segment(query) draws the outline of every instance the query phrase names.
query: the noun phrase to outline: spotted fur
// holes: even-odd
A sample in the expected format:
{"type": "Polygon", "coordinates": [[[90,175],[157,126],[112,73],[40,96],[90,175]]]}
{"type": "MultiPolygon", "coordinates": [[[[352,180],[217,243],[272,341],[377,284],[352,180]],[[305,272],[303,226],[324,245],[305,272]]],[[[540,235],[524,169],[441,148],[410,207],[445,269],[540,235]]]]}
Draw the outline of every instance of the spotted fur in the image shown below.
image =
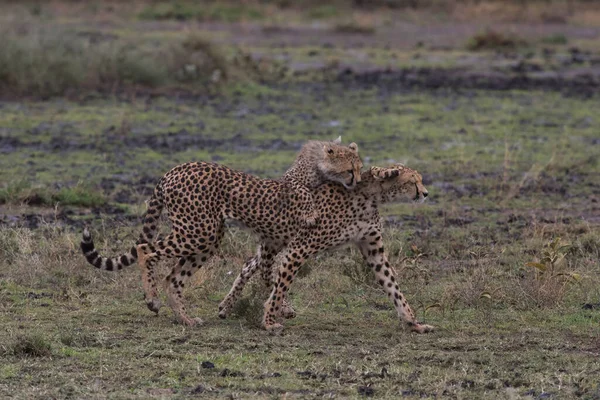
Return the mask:
{"type": "Polygon", "coordinates": [[[393,303],[400,318],[411,330],[421,333],[432,331],[432,327],[418,322],[405,297],[399,290],[399,286],[385,254],[382,239],[382,230],[378,208],[379,204],[397,202],[405,198],[422,202],[428,194],[427,189],[423,186],[421,174],[400,164],[389,168],[372,167],[371,170],[362,174],[362,182],[352,191],[348,191],[339,185],[333,184],[323,185],[313,192],[322,219],[319,226],[302,235],[294,236],[290,234],[298,227],[291,225],[280,225],[276,227],[278,236],[293,238],[288,243],[263,241],[256,256],[247,261],[228,294],[219,307],[219,316],[225,319],[239,297],[245,284],[255,272],[260,271],[264,283],[273,288],[270,296],[265,305],[263,324],[267,330],[278,332],[282,329],[282,325],[275,321],[281,316],[288,318],[296,314],[286,301],[286,295],[299,269],[307,258],[323,250],[353,242],[360,250],[366,263],[374,272],[377,280],[393,303]],[[276,271],[275,286],[272,279],[273,264],[280,264],[276,271]]]}
{"type": "Polygon", "coordinates": [[[289,183],[299,197],[300,208],[303,213],[303,219],[307,226],[315,226],[319,217],[319,213],[314,201],[311,190],[326,182],[338,182],[348,189],[353,189],[360,180],[362,164],[358,154],[358,146],[353,142],[347,147],[341,145],[341,136],[333,142],[310,141],[305,144],[299,153],[294,163],[283,176],[283,181],[289,183]]]}

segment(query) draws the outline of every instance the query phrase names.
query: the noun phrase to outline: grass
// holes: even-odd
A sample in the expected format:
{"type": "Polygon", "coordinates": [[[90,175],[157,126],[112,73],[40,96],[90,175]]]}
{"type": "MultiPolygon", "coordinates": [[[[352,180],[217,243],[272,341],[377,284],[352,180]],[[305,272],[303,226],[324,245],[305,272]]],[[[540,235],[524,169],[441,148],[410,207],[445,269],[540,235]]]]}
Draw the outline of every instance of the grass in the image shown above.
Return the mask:
{"type": "Polygon", "coordinates": [[[225,4],[217,2],[206,4],[188,1],[174,1],[146,5],[138,15],[138,18],[148,20],[158,20],[173,19],[181,21],[192,20],[226,22],[230,23],[245,20],[257,20],[265,18],[260,8],[244,4],[225,4]]]}
{"type": "Polygon", "coordinates": [[[568,38],[563,34],[553,34],[542,38],[541,42],[545,44],[554,45],[564,45],[568,44],[568,38]]]}
{"type": "MultiPolygon", "coordinates": [[[[1,182],[8,182],[11,176],[34,177],[4,188],[15,200],[35,187],[77,187],[76,182],[86,182],[110,204],[128,204],[138,216],[157,178],[176,163],[197,159],[216,161],[265,176],[279,176],[294,157],[294,146],[311,137],[356,139],[367,165],[384,165],[394,159],[421,170],[431,195],[425,206],[398,205],[384,208],[386,252],[418,317],[439,328],[432,336],[413,336],[400,327],[391,305],[373,282],[356,249],[339,250],[309,260],[291,293],[299,317],[286,323],[285,337],[269,337],[257,326],[265,293],[260,285],[252,284],[230,320],[217,319],[217,307],[243,262],[255,251],[255,238],[247,232],[229,226],[220,251],[185,295],[191,314],[205,319],[205,325],[194,330],[177,325],[167,307],[154,317],[143,305],[138,274],[134,269],[117,274],[100,273],[85,263],[78,250],[79,230],[43,222],[37,230],[0,226],[0,312],[2,357],[0,395],[62,397],[67,396],[174,397],[198,394],[260,398],[334,396],[354,399],[372,393],[374,398],[451,396],[469,398],[521,396],[592,397],[599,389],[588,373],[597,369],[599,323],[597,263],[600,247],[593,192],[599,165],[594,161],[597,100],[538,91],[394,92],[375,87],[351,88],[320,82],[265,86],[241,85],[222,97],[190,100],[161,97],[148,102],[93,99],[83,102],[53,100],[3,108],[3,133],[24,143],[0,160],[1,182]],[[543,263],[553,239],[571,246],[558,252],[564,256],[550,275],[527,263],[543,263]],[[67,143],[56,149],[42,147],[60,138],[67,143]],[[124,117],[129,129],[118,130],[124,117]]],[[[98,246],[106,253],[117,254],[135,241],[139,223],[116,215],[90,220],[98,246]]],[[[94,217],[85,210],[73,209],[84,217],[94,217]]]]}
{"type": "Polygon", "coordinates": [[[525,46],[527,42],[523,39],[515,36],[516,35],[506,34],[489,29],[484,32],[475,35],[469,39],[466,46],[468,50],[476,51],[502,49],[516,49],[514,48],[525,46]]]}
{"type": "Polygon", "coordinates": [[[341,22],[337,24],[333,27],[334,32],[350,34],[364,34],[366,35],[373,34],[377,31],[374,26],[363,24],[365,23],[360,23],[356,21],[349,21],[347,22],[341,22]]]}
{"type": "MultiPolygon", "coordinates": [[[[23,29],[8,29],[0,57],[12,80],[0,80],[13,97],[0,105],[0,398],[177,398],[194,396],[244,398],[367,398],[596,398],[600,325],[598,185],[598,97],[538,90],[426,90],[401,86],[392,81],[341,83],[316,74],[294,79],[269,60],[285,53],[293,62],[334,58],[345,64],[370,59],[377,67],[455,66],[489,58],[462,50],[429,50],[430,42],[409,52],[362,44],[358,47],[280,46],[268,41],[239,51],[219,44],[230,40],[228,32],[189,33],[175,23],[158,19],[255,21],[253,16],[230,9],[235,4],[211,2],[204,15],[195,15],[204,3],[71,4],[61,11],[56,2],[25,7],[35,20],[21,19],[23,29]],[[82,224],[91,226],[97,246],[106,254],[120,254],[136,240],[145,202],[159,177],[176,164],[192,160],[210,160],[265,177],[279,177],[291,163],[298,147],[308,139],[331,139],[358,142],[366,166],[402,162],[421,171],[430,193],[427,204],[383,207],[385,251],[418,318],[438,328],[432,335],[416,336],[401,327],[391,305],[362,264],[360,253],[351,247],[322,254],[304,264],[290,295],[299,316],[287,322],[284,336],[269,336],[258,327],[266,292],[257,281],[250,284],[231,318],[220,321],[216,310],[242,264],[256,249],[256,237],[234,225],[228,225],[221,249],[184,292],[190,315],[203,317],[205,325],[192,329],[177,324],[167,306],[156,317],[144,305],[136,267],[117,274],[103,273],[86,264],[78,248],[82,224]],[[218,92],[201,88],[224,65],[217,78],[225,83],[218,92]],[[112,20],[111,28],[76,19],[93,12],[94,22],[112,20]],[[199,87],[194,95],[169,90],[173,86],[199,87]],[[75,87],[86,94],[60,98],[75,87]],[[210,11],[220,6],[226,16],[211,17],[210,11]],[[160,16],[178,8],[182,17],[160,16]],[[156,12],[140,22],[138,12],[156,12]],[[38,93],[38,97],[24,99],[13,96],[38,93]],[[266,78],[277,75],[287,79],[272,81],[266,78]]],[[[329,33],[345,21],[378,28],[372,36],[349,35],[354,40],[376,40],[388,27],[369,11],[349,19],[347,2],[314,4],[297,14],[292,3],[287,10],[304,18],[319,18],[329,33]]],[[[486,10],[524,12],[511,2],[467,4],[458,1],[453,5],[478,22],[486,10]]],[[[527,21],[543,9],[551,17],[561,5],[534,2],[527,5],[527,21]]],[[[534,45],[556,44],[556,62],[561,62],[562,38],[526,39],[534,45]]],[[[239,8],[259,10],[268,19],[272,4],[248,3],[239,8]]],[[[437,10],[433,1],[414,3],[425,10],[437,10]]],[[[494,70],[494,64],[477,61],[475,66],[494,70]]],[[[521,55],[517,37],[510,54],[521,55]]],[[[159,265],[160,277],[168,272],[169,264],[159,265]]],[[[400,9],[409,20],[414,9],[400,9]]]]}
{"type": "Polygon", "coordinates": [[[30,182],[22,180],[10,184],[0,190],[0,204],[24,204],[34,206],[48,206],[52,207],[57,205],[64,206],[98,207],[104,205],[106,202],[105,196],[94,189],[80,185],[53,190],[42,187],[32,187],[30,182]]]}
{"type": "Polygon", "coordinates": [[[13,26],[3,27],[2,35],[8,39],[0,44],[0,86],[6,95],[44,97],[86,92],[120,92],[126,90],[166,88],[184,88],[190,92],[194,89],[206,91],[208,87],[218,85],[229,80],[251,79],[261,72],[259,67],[243,53],[238,51],[231,59],[223,51],[197,32],[188,33],[171,40],[131,39],[113,35],[88,35],[83,32],[74,32],[61,28],[48,30],[32,26],[13,26]]]}
{"type": "MultiPolygon", "coordinates": [[[[204,317],[206,324],[193,330],[177,325],[168,309],[154,318],[141,302],[138,275],[133,269],[117,275],[103,274],[84,264],[78,249],[78,233],[49,227],[36,231],[1,229],[0,238],[3,249],[11,248],[10,261],[2,259],[0,300],[4,365],[0,392],[26,398],[36,393],[48,396],[62,396],[66,391],[83,397],[96,396],[109,391],[116,397],[173,397],[201,392],[210,394],[270,398],[275,394],[293,396],[333,395],[358,399],[369,387],[377,399],[403,394],[408,397],[461,396],[465,397],[499,396],[511,391],[518,395],[549,393],[557,397],[590,396],[597,390],[596,381],[578,376],[597,367],[597,341],[599,316],[595,310],[582,310],[582,302],[597,296],[597,281],[592,271],[594,260],[585,252],[567,254],[568,267],[589,275],[587,283],[570,287],[564,300],[540,308],[530,291],[521,291],[527,280],[517,266],[527,258],[522,251],[528,248],[539,254],[537,235],[523,241],[515,255],[503,253],[479,255],[455,270],[427,256],[404,258],[407,250],[395,229],[386,229],[387,248],[404,290],[420,317],[438,327],[438,333],[421,337],[399,329],[397,320],[383,293],[370,282],[351,279],[346,271],[356,269],[357,250],[335,252],[310,261],[310,272],[296,282],[292,297],[299,313],[297,319],[288,322],[285,337],[269,337],[255,325],[262,303],[255,295],[264,295],[260,289],[251,289],[233,317],[223,321],[216,317],[217,304],[230,285],[231,274],[254,247],[254,240],[245,232],[230,228],[220,253],[216,256],[204,280],[185,293],[194,314],[204,317]],[[430,272],[427,279],[415,270],[416,266],[430,272]]],[[[106,249],[123,247],[114,243],[116,230],[99,231],[98,243],[106,249]]],[[[128,238],[128,231],[120,231],[117,237],[128,238]]],[[[446,235],[439,227],[430,233],[446,235]]],[[[578,244],[576,237],[566,238],[578,244]]]]}

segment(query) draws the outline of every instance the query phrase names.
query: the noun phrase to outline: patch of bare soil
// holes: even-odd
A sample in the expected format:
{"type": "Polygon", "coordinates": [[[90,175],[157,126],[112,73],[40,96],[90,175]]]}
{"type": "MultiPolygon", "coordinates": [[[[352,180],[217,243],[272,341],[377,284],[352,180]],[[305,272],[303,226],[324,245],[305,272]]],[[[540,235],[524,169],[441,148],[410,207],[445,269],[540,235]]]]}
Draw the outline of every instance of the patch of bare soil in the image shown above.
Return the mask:
{"type": "MultiPolygon", "coordinates": [[[[354,48],[368,48],[411,49],[418,47],[433,49],[450,49],[463,48],[471,37],[486,30],[501,32],[509,32],[514,36],[526,38],[533,41],[554,35],[563,35],[569,39],[594,39],[600,37],[600,28],[560,24],[503,23],[453,22],[421,23],[404,21],[395,23],[391,26],[373,26],[374,32],[363,34],[336,32],[325,24],[315,24],[308,26],[266,26],[259,24],[247,24],[199,23],[198,27],[204,30],[223,33],[218,39],[222,42],[248,46],[268,46],[289,47],[302,46],[354,48]]],[[[155,22],[150,24],[155,30],[181,29],[175,25],[159,22],[155,22]]]]}
{"type": "Polygon", "coordinates": [[[411,68],[398,70],[384,69],[376,69],[368,71],[356,71],[351,68],[347,68],[338,75],[338,80],[348,85],[374,85],[381,86],[390,90],[401,87],[434,89],[445,88],[458,90],[465,89],[510,90],[518,89],[523,90],[551,90],[586,96],[591,96],[595,94],[600,86],[600,66],[577,71],[561,72],[542,71],[516,74],[508,72],[494,71],[478,71],[465,68],[450,69],[440,68],[411,68]]]}

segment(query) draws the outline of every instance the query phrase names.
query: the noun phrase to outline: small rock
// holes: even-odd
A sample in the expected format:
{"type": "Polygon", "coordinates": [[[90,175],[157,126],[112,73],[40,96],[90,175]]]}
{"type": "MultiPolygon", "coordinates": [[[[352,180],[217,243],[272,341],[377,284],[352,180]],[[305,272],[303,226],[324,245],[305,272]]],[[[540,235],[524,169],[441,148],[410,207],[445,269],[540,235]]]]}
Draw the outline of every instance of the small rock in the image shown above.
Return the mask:
{"type": "Polygon", "coordinates": [[[205,390],[205,388],[201,385],[197,385],[191,392],[191,394],[200,394],[204,392],[205,390]]]}

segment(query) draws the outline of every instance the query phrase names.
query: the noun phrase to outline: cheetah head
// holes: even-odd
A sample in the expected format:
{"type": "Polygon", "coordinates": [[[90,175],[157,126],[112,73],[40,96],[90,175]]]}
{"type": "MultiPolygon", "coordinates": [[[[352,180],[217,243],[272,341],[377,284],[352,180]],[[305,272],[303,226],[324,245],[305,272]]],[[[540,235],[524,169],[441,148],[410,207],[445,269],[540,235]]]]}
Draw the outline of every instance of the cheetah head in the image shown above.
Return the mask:
{"type": "Polygon", "coordinates": [[[422,183],[422,177],[417,171],[400,164],[396,164],[387,168],[375,167],[371,167],[369,172],[372,178],[381,185],[379,190],[385,201],[392,201],[407,197],[418,203],[423,203],[428,195],[428,191],[422,183]]]}
{"type": "Polygon", "coordinates": [[[358,153],[358,147],[356,143],[352,143],[347,146],[341,146],[341,137],[334,141],[325,143],[323,147],[324,157],[324,161],[321,165],[320,168],[324,173],[328,180],[339,182],[347,189],[354,189],[357,183],[361,183],[361,169],[363,165],[358,153]]]}

